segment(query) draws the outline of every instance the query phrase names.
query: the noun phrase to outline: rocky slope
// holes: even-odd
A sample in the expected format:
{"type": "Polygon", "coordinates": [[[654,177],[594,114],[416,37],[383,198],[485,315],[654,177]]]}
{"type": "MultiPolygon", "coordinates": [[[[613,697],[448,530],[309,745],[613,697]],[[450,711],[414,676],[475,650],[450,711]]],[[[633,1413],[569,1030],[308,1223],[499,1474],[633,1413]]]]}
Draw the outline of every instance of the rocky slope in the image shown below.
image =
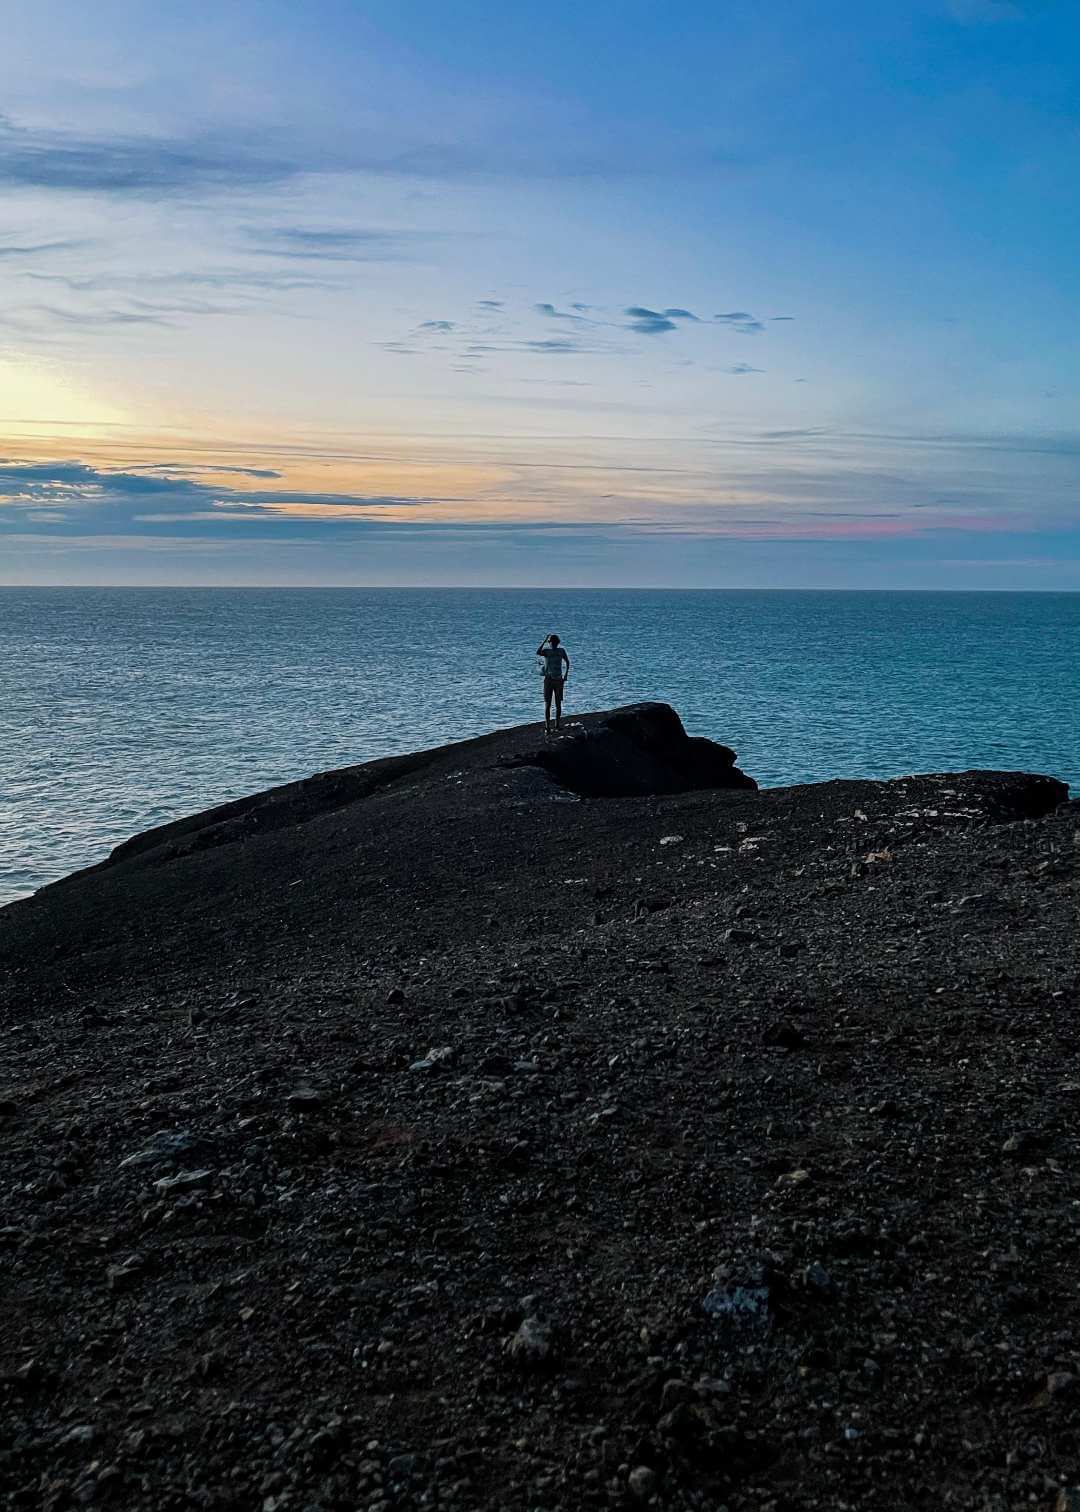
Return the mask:
{"type": "Polygon", "coordinates": [[[693,1507],[1047,1507],[1080,1476],[1080,1310],[1074,1262],[1080,1232],[1078,808],[1051,778],[975,773],[756,791],[723,747],[688,741],[671,711],[657,705],[588,717],[548,744],[536,726],[310,780],[138,837],[103,865],[0,911],[0,1260],[4,1303],[0,1382],[0,1492],[12,1505],[243,1509],[693,1507]]]}

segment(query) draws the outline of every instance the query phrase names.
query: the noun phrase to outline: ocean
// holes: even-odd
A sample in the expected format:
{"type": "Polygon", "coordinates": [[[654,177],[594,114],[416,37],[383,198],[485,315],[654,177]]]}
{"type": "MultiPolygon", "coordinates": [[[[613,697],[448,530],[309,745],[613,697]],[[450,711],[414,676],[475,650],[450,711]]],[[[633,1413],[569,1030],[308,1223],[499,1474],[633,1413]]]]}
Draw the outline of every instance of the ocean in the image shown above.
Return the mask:
{"type": "Polygon", "coordinates": [[[317,771],[435,745],[543,716],[535,648],[549,631],[559,632],[572,658],[567,713],[656,698],[674,704],[689,731],[733,745],[743,768],[765,786],[981,767],[1048,772],[1080,788],[1080,594],[742,591],[327,589],[57,589],[0,589],[0,903],[104,857],[119,840],[166,820],[317,771]]]}

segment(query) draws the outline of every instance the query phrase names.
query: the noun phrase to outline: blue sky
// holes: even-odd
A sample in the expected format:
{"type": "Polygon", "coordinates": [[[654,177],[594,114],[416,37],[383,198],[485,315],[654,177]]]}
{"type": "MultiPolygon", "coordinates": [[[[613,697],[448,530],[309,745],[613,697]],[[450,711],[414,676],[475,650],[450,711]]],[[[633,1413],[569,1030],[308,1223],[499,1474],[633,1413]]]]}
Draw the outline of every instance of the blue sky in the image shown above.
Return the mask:
{"type": "Polygon", "coordinates": [[[920,3],[536,4],[432,3],[403,0],[159,4],[12,0],[0,79],[0,582],[629,584],[1080,589],[1080,172],[1080,13],[1070,0],[924,0],[920,3]]]}

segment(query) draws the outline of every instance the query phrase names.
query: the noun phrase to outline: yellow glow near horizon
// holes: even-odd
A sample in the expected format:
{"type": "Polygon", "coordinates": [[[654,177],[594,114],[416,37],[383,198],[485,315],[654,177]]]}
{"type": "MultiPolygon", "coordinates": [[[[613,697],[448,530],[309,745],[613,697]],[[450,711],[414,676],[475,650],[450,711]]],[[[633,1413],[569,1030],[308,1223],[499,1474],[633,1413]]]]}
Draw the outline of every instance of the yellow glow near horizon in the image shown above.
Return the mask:
{"type": "MultiPolygon", "coordinates": [[[[513,469],[441,456],[417,460],[407,442],[356,442],[353,448],[331,456],[310,455],[306,440],[277,438],[276,447],[265,448],[258,440],[202,438],[181,430],[141,430],[111,418],[93,422],[84,414],[67,424],[57,415],[48,422],[0,420],[0,454],[16,455],[21,462],[43,462],[74,457],[106,473],[166,467],[171,475],[221,489],[223,506],[227,509],[233,490],[255,489],[280,496],[280,504],[268,499],[265,505],[284,514],[344,519],[350,506],[296,501],[296,494],[357,495],[356,511],[365,513],[364,496],[432,500],[428,508],[452,507],[472,518],[477,498],[511,486],[513,469]],[[263,478],[243,474],[245,468],[264,469],[276,475],[263,478]]],[[[393,507],[380,507],[380,517],[389,518],[393,507]]],[[[415,515],[415,506],[407,505],[400,513],[415,515]]]]}
{"type": "MultiPolygon", "coordinates": [[[[133,520],[158,529],[172,522],[197,521],[245,531],[246,522],[299,521],[309,522],[377,519],[386,525],[554,525],[587,519],[596,526],[623,525],[708,532],[736,528],[741,509],[786,506],[782,466],[770,455],[775,485],[740,480],[738,467],[711,447],[704,453],[683,450],[671,461],[648,452],[641,473],[627,467],[628,445],[622,439],[610,445],[561,438],[558,444],[516,448],[501,458],[487,439],[352,433],[327,436],[298,427],[294,432],[229,434],[223,416],[205,428],[188,418],[173,424],[117,419],[102,405],[96,422],[84,409],[76,420],[13,424],[0,417],[0,454],[21,462],[79,461],[105,474],[152,469],[156,477],[187,478],[198,486],[189,498],[163,493],[139,499],[133,520]],[[378,499],[402,499],[402,504],[366,503],[378,499]]],[[[41,395],[48,395],[50,377],[76,408],[76,390],[45,364],[41,395]]],[[[68,501],[58,498],[46,507],[62,511],[68,501]]]]}
{"type": "Polygon", "coordinates": [[[76,378],[48,359],[21,355],[17,358],[0,355],[0,424],[5,435],[14,439],[40,435],[43,428],[71,426],[77,431],[80,426],[122,425],[131,418],[126,411],[114,403],[94,395],[76,378]]]}

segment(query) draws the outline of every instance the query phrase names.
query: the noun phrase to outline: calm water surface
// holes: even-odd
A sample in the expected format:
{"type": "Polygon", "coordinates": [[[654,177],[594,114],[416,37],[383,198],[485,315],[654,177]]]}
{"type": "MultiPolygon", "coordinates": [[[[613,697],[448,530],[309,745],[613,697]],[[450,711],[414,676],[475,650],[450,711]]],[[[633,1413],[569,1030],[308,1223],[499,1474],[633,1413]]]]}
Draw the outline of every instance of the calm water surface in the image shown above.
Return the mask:
{"type": "Polygon", "coordinates": [[[589,709],[660,698],[676,706],[689,730],[733,744],[745,769],[765,785],[979,767],[1040,770],[1080,786],[1080,595],[701,591],[274,590],[0,589],[0,903],[103,857],[114,844],[145,827],[315,771],[428,746],[543,715],[534,649],[549,629],[559,631],[574,661],[568,706],[589,709]]]}

